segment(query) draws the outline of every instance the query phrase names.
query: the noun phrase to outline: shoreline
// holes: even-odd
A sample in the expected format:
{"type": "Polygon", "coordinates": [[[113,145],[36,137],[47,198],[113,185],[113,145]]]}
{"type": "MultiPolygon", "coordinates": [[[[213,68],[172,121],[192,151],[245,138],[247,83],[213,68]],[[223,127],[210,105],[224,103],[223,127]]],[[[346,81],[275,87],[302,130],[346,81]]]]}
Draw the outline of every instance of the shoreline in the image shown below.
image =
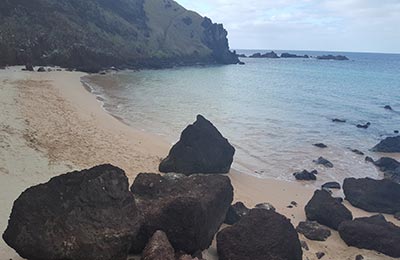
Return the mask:
{"type": "MultiPolygon", "coordinates": [[[[22,191],[30,186],[45,182],[53,176],[77,169],[82,169],[105,163],[111,163],[125,170],[131,183],[136,175],[141,172],[158,172],[158,161],[167,155],[171,145],[159,136],[142,131],[124,123],[103,109],[97,97],[83,86],[81,78],[87,74],[76,72],[55,72],[33,73],[21,71],[21,67],[12,67],[0,72],[1,90],[0,100],[5,112],[1,121],[6,123],[5,129],[17,129],[8,132],[4,138],[9,146],[0,157],[1,202],[5,206],[0,212],[0,228],[3,232],[14,201],[22,191]],[[23,158],[20,162],[16,154],[23,158]]],[[[291,219],[294,226],[305,219],[304,207],[313,194],[315,187],[306,183],[259,178],[232,169],[228,175],[235,189],[234,201],[243,201],[249,208],[258,203],[268,202],[275,206],[276,211],[291,219]],[[298,207],[288,208],[292,201],[297,201],[298,207]]],[[[299,239],[307,241],[311,251],[304,251],[304,258],[315,259],[315,253],[321,251],[326,253],[325,259],[353,259],[360,253],[368,259],[387,260],[392,258],[370,251],[347,247],[335,231],[326,242],[318,242],[307,240],[301,234],[299,239]]],[[[5,259],[21,260],[1,239],[0,244],[0,258],[5,259]]],[[[345,202],[346,206],[352,211],[355,217],[375,215],[355,208],[345,202]]],[[[216,259],[215,243],[203,256],[207,259],[216,259]]],[[[393,217],[385,215],[389,221],[400,225],[393,217]]],[[[341,197],[342,191],[333,193],[341,197]]]]}

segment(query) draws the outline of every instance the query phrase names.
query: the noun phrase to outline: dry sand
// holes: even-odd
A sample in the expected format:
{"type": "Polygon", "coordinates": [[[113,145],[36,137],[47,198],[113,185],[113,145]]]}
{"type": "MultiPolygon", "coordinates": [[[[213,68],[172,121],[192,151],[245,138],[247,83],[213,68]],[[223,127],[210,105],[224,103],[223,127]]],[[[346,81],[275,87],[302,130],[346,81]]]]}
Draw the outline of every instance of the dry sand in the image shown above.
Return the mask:
{"type": "MultiPolygon", "coordinates": [[[[0,196],[0,232],[4,231],[14,201],[22,191],[30,186],[47,181],[51,177],[73,170],[91,167],[98,164],[111,163],[124,169],[132,182],[139,172],[156,172],[160,159],[167,155],[170,145],[160,137],[133,129],[104,111],[94,96],[84,89],[80,81],[83,73],[59,71],[40,73],[22,72],[20,67],[13,67],[0,71],[0,104],[2,111],[0,115],[0,196]]],[[[271,202],[279,212],[291,219],[294,225],[305,219],[304,206],[311,197],[314,190],[314,186],[302,183],[265,179],[260,179],[233,171],[229,175],[235,189],[235,201],[242,201],[250,207],[262,202],[271,202]],[[299,205],[291,209],[287,207],[293,200],[299,205]]],[[[376,252],[347,247],[335,231],[326,242],[312,242],[301,236],[299,237],[308,243],[310,250],[304,252],[304,259],[317,259],[315,253],[320,251],[327,254],[323,259],[352,260],[360,253],[368,260],[375,260],[393,259],[376,252]]],[[[0,259],[22,259],[1,240],[0,245],[0,259]]],[[[356,217],[373,215],[352,207],[346,203],[356,217]]],[[[215,243],[205,254],[206,259],[216,259],[215,243]]],[[[399,225],[393,217],[387,216],[389,220],[399,225]]]]}

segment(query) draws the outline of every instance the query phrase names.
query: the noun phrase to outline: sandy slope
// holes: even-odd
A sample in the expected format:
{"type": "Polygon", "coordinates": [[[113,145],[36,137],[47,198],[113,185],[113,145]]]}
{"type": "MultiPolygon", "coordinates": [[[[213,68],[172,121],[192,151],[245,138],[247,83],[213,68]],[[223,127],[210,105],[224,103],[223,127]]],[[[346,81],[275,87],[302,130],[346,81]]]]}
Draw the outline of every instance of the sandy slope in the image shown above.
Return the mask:
{"type": "MultiPolygon", "coordinates": [[[[75,169],[85,168],[104,163],[111,163],[124,169],[132,181],[139,172],[156,172],[160,159],[168,153],[169,144],[160,138],[131,128],[105,112],[95,97],[84,89],[80,82],[81,73],[63,72],[37,73],[22,72],[20,67],[14,67],[6,70],[0,70],[0,104],[2,112],[0,116],[0,197],[0,231],[5,229],[13,202],[23,190],[32,185],[47,181],[51,177],[75,169]]],[[[294,225],[305,219],[304,206],[312,195],[314,188],[305,184],[259,179],[236,172],[231,172],[230,176],[235,189],[235,200],[244,201],[249,207],[261,202],[271,202],[278,211],[291,219],[294,225]],[[292,209],[287,208],[291,201],[295,201],[300,205],[292,209]]],[[[304,258],[316,259],[315,253],[321,251],[327,254],[323,259],[347,260],[354,259],[356,255],[361,254],[368,260],[373,259],[381,260],[390,258],[374,252],[347,247],[340,239],[338,233],[334,232],[327,242],[313,242],[305,239],[310,247],[304,258]]],[[[0,244],[0,259],[21,259],[1,239],[0,244]]],[[[215,244],[205,255],[206,259],[216,259],[215,244]]],[[[372,215],[347,205],[356,216],[372,215]]],[[[387,218],[399,225],[391,216],[387,218]]]]}

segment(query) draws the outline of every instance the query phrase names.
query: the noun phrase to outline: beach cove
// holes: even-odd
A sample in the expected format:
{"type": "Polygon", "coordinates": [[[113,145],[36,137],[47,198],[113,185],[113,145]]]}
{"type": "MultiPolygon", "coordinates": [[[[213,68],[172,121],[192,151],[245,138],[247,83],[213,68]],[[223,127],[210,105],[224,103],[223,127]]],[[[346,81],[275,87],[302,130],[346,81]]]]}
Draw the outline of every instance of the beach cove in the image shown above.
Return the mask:
{"type": "MultiPolygon", "coordinates": [[[[128,126],[105,111],[97,99],[82,86],[81,79],[86,74],[77,72],[57,71],[38,73],[21,71],[21,67],[12,67],[0,71],[1,106],[4,111],[1,115],[1,134],[0,138],[2,149],[0,156],[1,199],[0,228],[2,232],[6,227],[12,204],[22,191],[31,186],[48,181],[52,177],[73,170],[89,168],[99,164],[110,163],[125,170],[130,182],[141,172],[158,172],[158,164],[168,153],[170,143],[159,136],[147,133],[128,126]]],[[[276,210],[290,219],[294,226],[305,220],[304,207],[313,194],[315,187],[302,183],[289,182],[270,179],[261,179],[232,170],[228,175],[235,190],[234,201],[243,201],[249,208],[259,203],[268,202],[275,206],[276,210]],[[287,208],[293,200],[299,205],[293,208],[287,208]]],[[[334,234],[325,242],[318,242],[307,240],[300,234],[300,240],[306,240],[310,250],[304,252],[304,258],[314,259],[316,251],[326,253],[325,259],[354,259],[356,255],[361,254],[367,259],[393,259],[376,252],[349,247],[340,239],[337,232],[331,232],[334,234]]],[[[1,240],[0,249],[0,258],[5,259],[22,259],[1,240]]],[[[355,208],[345,201],[345,206],[350,209],[355,217],[374,215],[355,208]]],[[[207,259],[216,259],[215,243],[203,256],[207,259]]],[[[399,224],[392,216],[384,215],[389,221],[399,224]]]]}

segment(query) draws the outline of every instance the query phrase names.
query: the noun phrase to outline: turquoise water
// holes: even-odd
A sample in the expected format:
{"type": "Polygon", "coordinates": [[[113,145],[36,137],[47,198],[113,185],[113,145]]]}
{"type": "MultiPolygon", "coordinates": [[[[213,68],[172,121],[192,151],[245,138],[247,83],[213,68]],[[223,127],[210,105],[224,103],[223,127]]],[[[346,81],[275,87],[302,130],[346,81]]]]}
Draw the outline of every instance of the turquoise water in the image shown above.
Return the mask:
{"type": "MultiPolygon", "coordinates": [[[[337,53],[348,56],[350,61],[325,61],[313,59],[255,59],[243,58],[245,66],[234,65],[201,67],[176,68],[164,70],[150,70],[137,72],[127,71],[91,77],[91,84],[96,94],[102,97],[105,109],[121,118],[132,126],[161,135],[172,143],[176,141],[184,127],[194,121],[196,114],[202,114],[214,123],[217,127],[233,144],[237,150],[234,167],[242,172],[259,176],[291,180],[293,171],[305,169],[320,169],[319,180],[340,180],[348,176],[364,176],[377,177],[379,174],[374,167],[365,163],[363,156],[353,154],[348,148],[358,149],[374,157],[379,157],[367,151],[383,137],[394,135],[394,130],[400,130],[400,55],[387,54],[337,53]],[[334,169],[325,169],[314,165],[311,161],[322,155],[335,164],[334,169]],[[328,149],[322,150],[311,145],[317,142],[322,142],[328,145],[328,149]],[[357,129],[356,124],[371,122],[370,129],[357,129]],[[332,117],[348,120],[343,124],[331,122],[332,117]],[[395,111],[384,110],[384,105],[391,105],[395,111]]],[[[290,53],[315,55],[332,53],[290,51],[290,53]]],[[[237,51],[248,55],[257,51],[237,51]]]]}

